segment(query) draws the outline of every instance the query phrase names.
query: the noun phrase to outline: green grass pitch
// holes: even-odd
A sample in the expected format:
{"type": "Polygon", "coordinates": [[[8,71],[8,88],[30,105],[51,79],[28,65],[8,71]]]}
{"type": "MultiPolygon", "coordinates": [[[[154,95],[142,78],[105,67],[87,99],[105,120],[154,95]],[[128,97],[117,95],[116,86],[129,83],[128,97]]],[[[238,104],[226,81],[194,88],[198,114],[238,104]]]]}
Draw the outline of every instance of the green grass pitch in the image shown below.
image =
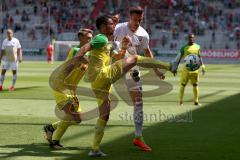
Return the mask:
{"type": "MultiPolygon", "coordinates": [[[[151,73],[144,71],[144,103],[145,120],[143,133],[146,141],[153,148],[152,152],[144,153],[135,148],[132,144],[132,140],[134,136],[134,127],[131,115],[133,108],[126,103],[121,97],[127,95],[125,91],[124,85],[119,82],[117,88],[119,95],[114,88],[113,93],[118,97],[117,106],[112,112],[101,146],[102,150],[108,154],[108,157],[100,159],[113,160],[133,160],[131,159],[143,160],[229,160],[239,159],[240,155],[239,145],[240,147],[240,120],[239,116],[240,110],[240,76],[239,65],[207,65],[207,71],[205,76],[200,76],[200,101],[203,105],[200,107],[193,106],[192,100],[193,98],[191,85],[188,85],[185,93],[185,102],[183,107],[178,107],[178,102],[179,76],[174,77],[168,72],[165,82],[159,80],[151,73]]],[[[47,145],[43,137],[43,133],[42,128],[44,124],[53,122],[57,119],[54,114],[55,103],[48,84],[48,78],[50,74],[60,63],[58,62],[53,65],[47,64],[44,62],[25,62],[20,64],[18,80],[17,79],[16,91],[10,92],[6,90],[11,83],[11,73],[8,72],[4,85],[5,90],[0,93],[0,159],[17,159],[27,160],[34,159],[38,160],[53,159],[67,159],[71,160],[76,159],[80,160],[95,159],[86,157],[92,143],[94,127],[96,119],[85,121],[81,124],[77,126],[73,126],[69,128],[63,138],[62,143],[66,148],[60,151],[51,150],[47,145]]],[[[96,103],[93,98],[86,96],[80,96],[81,105],[84,111],[88,111],[96,107],[96,103]]],[[[79,87],[85,87],[90,85],[87,82],[82,82],[79,87]]]]}

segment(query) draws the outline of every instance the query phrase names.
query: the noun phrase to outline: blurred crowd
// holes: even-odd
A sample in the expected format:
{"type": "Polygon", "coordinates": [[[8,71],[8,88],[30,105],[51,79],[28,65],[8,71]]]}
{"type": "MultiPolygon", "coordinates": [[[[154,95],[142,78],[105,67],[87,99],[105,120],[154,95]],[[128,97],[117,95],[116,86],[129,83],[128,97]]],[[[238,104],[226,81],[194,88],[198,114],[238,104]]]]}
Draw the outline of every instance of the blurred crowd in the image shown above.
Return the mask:
{"type": "MultiPolygon", "coordinates": [[[[192,32],[197,35],[204,36],[206,31],[211,31],[212,40],[215,41],[215,34],[216,30],[220,29],[223,31],[227,31],[230,39],[231,40],[235,39],[240,40],[240,33],[239,29],[240,25],[240,1],[232,0],[220,0],[216,1],[196,0],[155,0],[150,3],[149,2],[149,6],[148,19],[149,20],[148,25],[155,24],[155,29],[159,29],[170,30],[172,34],[172,39],[178,39],[179,33],[183,32],[185,33],[192,32]]],[[[153,29],[148,26],[147,29],[153,29]]]]}
{"type": "Polygon", "coordinates": [[[128,16],[128,8],[132,5],[140,5],[146,9],[146,14],[144,26],[150,34],[155,34],[159,29],[171,33],[171,38],[170,38],[163,34],[159,39],[162,46],[169,44],[170,48],[175,48],[177,47],[175,43],[171,43],[171,40],[178,40],[181,33],[193,32],[197,35],[202,36],[211,33],[211,38],[213,45],[216,41],[216,32],[220,30],[227,36],[229,41],[237,40],[239,44],[240,36],[240,1],[236,0],[136,0],[83,0],[6,0],[2,0],[2,10],[3,14],[2,19],[3,24],[2,29],[12,28],[16,32],[21,31],[25,31],[32,40],[37,39],[36,32],[41,32],[41,35],[45,36],[49,35],[55,37],[59,34],[65,32],[74,32],[80,28],[85,27],[95,29],[94,22],[94,18],[101,13],[120,13],[121,17],[121,21],[126,21],[128,16]],[[36,19],[39,19],[37,25],[33,25],[36,19]]]}

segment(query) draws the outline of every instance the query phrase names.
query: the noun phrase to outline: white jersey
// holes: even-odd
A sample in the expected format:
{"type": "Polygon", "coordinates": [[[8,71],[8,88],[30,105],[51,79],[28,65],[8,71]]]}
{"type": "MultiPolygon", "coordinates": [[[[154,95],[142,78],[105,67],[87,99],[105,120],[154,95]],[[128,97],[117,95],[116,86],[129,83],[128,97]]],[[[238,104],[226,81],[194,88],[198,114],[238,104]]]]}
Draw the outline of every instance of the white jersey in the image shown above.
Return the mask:
{"type": "Polygon", "coordinates": [[[18,39],[13,37],[10,41],[7,37],[3,42],[2,45],[2,49],[4,52],[4,54],[2,58],[3,61],[14,62],[18,61],[17,60],[17,50],[21,48],[21,47],[20,43],[18,39]]]}
{"type": "MultiPolygon", "coordinates": [[[[140,26],[139,25],[138,29],[134,32],[131,31],[128,26],[128,22],[123,22],[125,23],[121,23],[117,24],[117,25],[114,32],[114,39],[115,41],[122,42],[122,39],[126,36],[128,35],[130,38],[130,43],[127,47],[127,52],[126,56],[130,56],[127,54],[134,55],[139,54],[145,50],[143,49],[148,49],[149,47],[149,35],[145,30],[145,29],[140,26]]],[[[132,74],[134,70],[138,70],[139,74],[139,78],[140,76],[139,66],[134,66],[125,76],[125,82],[128,88],[128,90],[141,90],[142,83],[139,80],[138,82],[134,81],[131,74],[132,74]]],[[[121,42],[120,45],[121,47],[121,42]]]]}
{"type": "Polygon", "coordinates": [[[133,32],[130,30],[128,26],[128,22],[123,22],[125,23],[121,23],[117,24],[117,25],[114,32],[114,37],[115,41],[123,42],[122,41],[122,39],[126,36],[128,35],[130,38],[130,42],[131,42],[129,46],[127,46],[127,51],[132,55],[141,53],[145,49],[149,48],[149,35],[145,30],[145,29],[140,26],[138,28],[135,32],[133,32]]]}

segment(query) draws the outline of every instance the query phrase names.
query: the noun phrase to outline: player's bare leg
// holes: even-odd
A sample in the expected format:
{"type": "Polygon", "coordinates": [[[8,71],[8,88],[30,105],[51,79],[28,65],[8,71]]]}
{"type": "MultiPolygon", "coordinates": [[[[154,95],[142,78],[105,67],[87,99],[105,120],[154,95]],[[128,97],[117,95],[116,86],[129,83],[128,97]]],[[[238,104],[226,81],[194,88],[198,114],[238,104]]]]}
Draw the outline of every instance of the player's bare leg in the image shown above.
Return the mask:
{"type": "Polygon", "coordinates": [[[138,89],[132,90],[130,91],[130,95],[134,104],[134,111],[133,116],[134,114],[135,131],[135,137],[133,141],[133,144],[139,148],[140,150],[147,151],[151,151],[151,149],[145,142],[142,134],[143,116],[143,106],[142,93],[142,89],[140,88],[138,89]]]}
{"type": "MultiPolygon", "coordinates": [[[[48,124],[43,127],[43,129],[45,133],[45,138],[48,142],[49,146],[54,149],[62,149],[63,147],[60,143],[60,141],[62,137],[70,125],[75,125],[81,122],[81,113],[75,110],[78,110],[71,100],[69,102],[64,105],[62,109],[57,108],[61,105],[55,107],[64,114],[64,116],[63,120],[58,121],[52,124],[48,124]]],[[[76,104],[79,106],[78,100],[77,99],[76,104]]]]}
{"type": "MultiPolygon", "coordinates": [[[[155,59],[133,55],[123,60],[123,74],[127,73],[130,69],[137,65],[142,67],[149,68],[160,68],[173,71],[172,70],[172,64],[167,62],[163,62],[155,59]]],[[[132,97],[134,104],[135,102],[135,107],[134,111],[136,110],[140,111],[139,110],[142,111],[142,109],[140,109],[138,110],[136,107],[142,107],[142,93],[140,92],[134,92],[136,93],[132,93],[131,97],[132,97]]],[[[146,151],[151,151],[151,148],[146,144],[145,143],[143,139],[139,138],[135,138],[133,141],[133,144],[139,147],[141,150],[146,151]]],[[[136,119],[134,118],[135,119],[136,131],[139,131],[140,129],[136,127],[142,127],[143,118],[143,114],[141,117],[136,117],[136,119]],[[138,118],[140,118],[140,121],[138,121],[138,118]]],[[[142,138],[141,133],[138,133],[140,136],[142,138]]],[[[140,113],[141,115],[141,112],[140,113]]]]}
{"type": "Polygon", "coordinates": [[[100,150],[100,144],[104,134],[104,130],[109,118],[110,112],[110,101],[107,99],[105,99],[102,103],[101,107],[100,105],[99,108],[99,119],[98,119],[95,127],[95,131],[93,143],[92,148],[88,154],[91,157],[101,157],[108,156],[100,150]]]}
{"type": "Polygon", "coordinates": [[[123,60],[124,61],[123,66],[123,71],[124,75],[126,73],[132,68],[137,65],[141,67],[148,68],[156,68],[165,69],[169,71],[172,71],[172,64],[168,62],[164,62],[159,60],[147,57],[137,56],[138,55],[134,55],[132,56],[131,56],[123,60]]]}
{"type": "Polygon", "coordinates": [[[9,91],[14,91],[15,90],[15,86],[17,78],[17,70],[12,70],[13,77],[12,80],[12,84],[9,88],[9,91]]]}
{"type": "Polygon", "coordinates": [[[199,102],[199,91],[198,84],[193,84],[193,88],[194,98],[194,105],[198,106],[202,106],[201,105],[199,102]]]}
{"type": "Polygon", "coordinates": [[[179,102],[179,106],[183,106],[183,101],[181,99],[179,102]]]}
{"type": "Polygon", "coordinates": [[[6,69],[2,69],[0,80],[0,91],[4,90],[3,89],[3,84],[5,79],[5,75],[7,70],[6,69]]]}
{"type": "Polygon", "coordinates": [[[52,137],[55,130],[52,125],[53,124],[48,124],[44,126],[43,129],[45,134],[45,138],[50,146],[51,142],[52,144],[52,137]]]}
{"type": "Polygon", "coordinates": [[[179,105],[182,106],[183,106],[183,98],[186,84],[183,84],[183,82],[180,86],[180,93],[179,97],[180,95],[179,105]]]}

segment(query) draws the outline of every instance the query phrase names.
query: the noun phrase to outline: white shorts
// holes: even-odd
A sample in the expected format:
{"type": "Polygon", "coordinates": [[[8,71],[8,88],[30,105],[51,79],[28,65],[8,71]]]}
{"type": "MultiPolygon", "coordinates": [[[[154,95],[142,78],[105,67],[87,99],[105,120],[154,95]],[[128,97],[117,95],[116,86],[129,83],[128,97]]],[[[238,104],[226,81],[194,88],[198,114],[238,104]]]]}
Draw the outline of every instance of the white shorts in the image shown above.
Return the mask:
{"type": "Polygon", "coordinates": [[[133,67],[131,70],[126,73],[125,78],[125,82],[127,86],[129,92],[130,91],[141,91],[142,89],[142,84],[141,79],[137,82],[133,80],[132,76],[131,75],[133,71],[134,70],[138,70],[139,74],[139,77],[141,77],[141,76],[140,72],[139,67],[133,67]]]}
{"type": "Polygon", "coordinates": [[[15,61],[11,62],[13,61],[2,61],[1,66],[2,64],[2,69],[7,70],[17,70],[18,68],[18,62],[17,61],[13,62],[15,61]]]}

